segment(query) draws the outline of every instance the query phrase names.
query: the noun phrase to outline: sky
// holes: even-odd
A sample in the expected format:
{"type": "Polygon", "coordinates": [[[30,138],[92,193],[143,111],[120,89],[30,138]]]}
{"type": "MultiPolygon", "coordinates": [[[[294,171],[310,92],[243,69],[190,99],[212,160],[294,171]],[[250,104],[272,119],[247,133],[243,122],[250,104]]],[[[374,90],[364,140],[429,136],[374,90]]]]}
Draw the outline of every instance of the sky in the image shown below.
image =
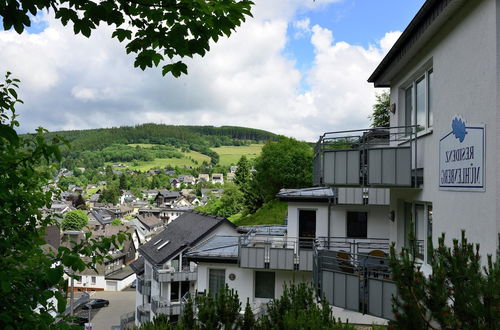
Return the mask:
{"type": "Polygon", "coordinates": [[[375,95],[383,91],[368,83],[367,79],[423,4],[425,0],[254,0],[253,15],[228,38],[220,39],[206,56],[187,60],[189,75],[178,78],[161,76],[161,68],[143,71],[133,67],[134,56],[125,54],[124,45],[111,38],[112,28],[102,25],[88,38],[74,35],[71,27],[64,27],[49,14],[39,12],[32,27],[20,35],[13,31],[0,31],[0,73],[8,71],[21,80],[20,98],[25,102],[17,107],[21,132],[31,132],[41,126],[51,131],[137,125],[143,123],[159,123],[177,125],[227,125],[253,127],[308,141],[315,141],[323,132],[368,127],[375,95]]]}

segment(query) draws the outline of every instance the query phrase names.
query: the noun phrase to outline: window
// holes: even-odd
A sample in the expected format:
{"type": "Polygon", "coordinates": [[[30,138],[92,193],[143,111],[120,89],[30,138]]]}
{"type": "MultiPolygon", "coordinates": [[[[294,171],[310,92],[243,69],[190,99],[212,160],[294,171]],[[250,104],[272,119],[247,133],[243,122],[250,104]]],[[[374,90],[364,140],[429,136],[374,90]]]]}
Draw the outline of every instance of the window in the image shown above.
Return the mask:
{"type": "Polygon", "coordinates": [[[225,270],[223,269],[209,269],[209,293],[211,294],[215,294],[219,292],[225,285],[225,270]]]}
{"type": "MultiPolygon", "coordinates": [[[[433,102],[432,98],[433,70],[430,69],[416,79],[405,89],[404,116],[404,126],[419,125],[418,130],[424,130],[433,126],[433,102]]],[[[410,129],[406,129],[406,134],[410,135],[412,131],[411,127],[410,129]]]]}
{"type": "Polygon", "coordinates": [[[171,291],[170,300],[173,301],[178,301],[179,299],[179,282],[171,282],[171,291]]]}
{"type": "Polygon", "coordinates": [[[91,282],[94,286],[96,283],[96,278],[97,277],[93,276],[91,278],[91,282]]]}
{"type": "Polygon", "coordinates": [[[255,271],[255,298],[264,298],[275,299],[275,272],[265,272],[255,271]]]}
{"type": "Polygon", "coordinates": [[[347,237],[358,238],[367,238],[367,212],[347,212],[347,237]]]}
{"type": "Polygon", "coordinates": [[[416,241],[417,249],[416,256],[423,260],[427,255],[427,249],[429,245],[429,240],[432,239],[432,204],[420,202],[414,203],[407,202],[404,206],[405,211],[404,226],[404,246],[409,247],[411,243],[409,239],[410,230],[412,231],[416,241]]]}

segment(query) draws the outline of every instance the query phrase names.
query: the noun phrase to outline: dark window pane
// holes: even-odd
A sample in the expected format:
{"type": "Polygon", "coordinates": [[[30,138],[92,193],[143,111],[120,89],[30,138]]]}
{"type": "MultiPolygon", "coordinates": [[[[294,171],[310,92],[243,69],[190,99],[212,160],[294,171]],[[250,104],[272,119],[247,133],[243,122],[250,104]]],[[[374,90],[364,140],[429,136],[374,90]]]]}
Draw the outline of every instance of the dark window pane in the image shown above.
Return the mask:
{"type": "Polygon", "coordinates": [[[433,79],[433,72],[431,69],[428,73],[428,121],[428,126],[431,127],[433,126],[433,89],[432,91],[433,85],[432,87],[433,79]]]}
{"type": "Polygon", "coordinates": [[[179,300],[179,282],[172,282],[171,285],[171,291],[170,300],[175,301],[179,300]]]}
{"type": "Polygon", "coordinates": [[[347,237],[360,238],[367,238],[367,212],[347,212],[347,237]]]}
{"type": "Polygon", "coordinates": [[[275,295],[275,272],[260,272],[256,271],[255,274],[255,298],[265,298],[274,299],[275,295]]]}
{"type": "Polygon", "coordinates": [[[214,294],[218,293],[224,286],[225,284],[225,270],[223,269],[209,269],[209,293],[214,294]]]}
{"type": "Polygon", "coordinates": [[[300,240],[299,241],[300,247],[305,248],[312,248],[312,244],[314,239],[316,235],[316,210],[299,210],[299,236],[300,240]]]}
{"type": "MultiPolygon", "coordinates": [[[[409,87],[405,92],[405,126],[409,126],[413,124],[414,124],[415,120],[413,111],[412,102],[412,87],[409,87]]],[[[408,128],[406,132],[407,136],[411,134],[411,128],[408,128]]]]}

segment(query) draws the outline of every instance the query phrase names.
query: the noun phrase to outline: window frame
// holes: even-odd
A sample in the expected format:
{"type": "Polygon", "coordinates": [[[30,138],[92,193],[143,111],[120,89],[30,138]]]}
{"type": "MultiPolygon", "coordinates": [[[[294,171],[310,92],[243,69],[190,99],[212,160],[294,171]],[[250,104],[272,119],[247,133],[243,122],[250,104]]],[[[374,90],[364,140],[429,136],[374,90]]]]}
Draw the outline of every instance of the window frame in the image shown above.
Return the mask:
{"type": "Polygon", "coordinates": [[[364,238],[368,238],[368,212],[366,211],[359,211],[347,210],[345,216],[345,234],[346,238],[364,238]],[[366,218],[366,234],[364,237],[362,236],[350,236],[349,233],[349,215],[350,213],[354,213],[361,214],[361,213],[365,214],[366,218]]]}
{"type": "Polygon", "coordinates": [[[272,271],[255,271],[254,274],[254,298],[257,299],[275,299],[276,295],[276,272],[272,271]],[[270,279],[264,279],[264,281],[257,281],[257,274],[273,274],[273,278],[272,295],[262,296],[257,296],[257,284],[260,283],[264,283],[268,281],[270,279]]]}
{"type": "MultiPolygon", "coordinates": [[[[423,93],[424,91],[424,97],[423,101],[424,105],[424,119],[420,120],[424,123],[424,127],[420,126],[417,132],[419,135],[429,133],[427,132],[432,132],[434,120],[434,102],[431,102],[431,98],[436,93],[432,93],[434,81],[434,71],[431,65],[412,77],[408,83],[404,84],[402,88],[404,101],[403,102],[403,109],[402,113],[404,117],[402,121],[405,126],[414,125],[418,124],[419,120],[417,105],[417,85],[424,79],[423,93]],[[410,95],[411,99],[409,103],[407,102],[408,92],[411,88],[410,95]],[[432,75],[432,81],[428,80],[430,75],[432,75]],[[412,109],[407,109],[409,105],[412,109]],[[407,118],[409,114],[411,118],[407,118]]],[[[404,130],[406,136],[410,136],[412,133],[412,128],[408,128],[404,130]]]]}
{"type": "Polygon", "coordinates": [[[417,255],[417,259],[421,260],[428,264],[430,263],[428,250],[430,246],[429,242],[433,239],[433,227],[432,229],[433,221],[432,217],[433,215],[433,202],[414,201],[409,202],[405,202],[403,211],[404,215],[403,220],[403,246],[408,247],[410,242],[408,241],[409,225],[411,220],[413,223],[413,229],[415,237],[418,241],[422,241],[422,254],[417,255]],[[423,219],[417,219],[417,207],[421,207],[423,207],[423,219]],[[425,237],[418,237],[418,225],[422,225],[422,233],[425,237]],[[406,218],[410,215],[410,219],[406,218]]]}

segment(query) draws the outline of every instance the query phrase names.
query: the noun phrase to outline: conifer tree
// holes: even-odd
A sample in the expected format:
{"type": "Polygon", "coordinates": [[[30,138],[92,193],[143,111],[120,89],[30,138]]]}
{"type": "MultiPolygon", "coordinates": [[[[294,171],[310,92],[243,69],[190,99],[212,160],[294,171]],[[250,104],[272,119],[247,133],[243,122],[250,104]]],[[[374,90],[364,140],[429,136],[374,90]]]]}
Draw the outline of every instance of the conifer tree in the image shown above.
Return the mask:
{"type": "Polygon", "coordinates": [[[242,321],[241,330],[250,330],[254,329],[255,323],[255,317],[249,302],[249,298],[247,298],[244,315],[242,321]]]}
{"type": "Polygon", "coordinates": [[[393,311],[395,315],[395,320],[390,322],[390,328],[395,329],[497,329],[500,324],[500,260],[493,261],[491,256],[488,256],[487,267],[481,267],[481,261],[478,244],[469,243],[465,236],[464,231],[460,241],[453,239],[453,248],[446,247],[444,233],[439,239],[437,249],[429,248],[429,258],[433,273],[427,277],[421,272],[420,267],[416,261],[417,247],[412,232],[410,236],[411,244],[409,248],[403,248],[398,258],[392,245],[390,263],[394,280],[397,284],[399,297],[393,299],[393,311]]]}

